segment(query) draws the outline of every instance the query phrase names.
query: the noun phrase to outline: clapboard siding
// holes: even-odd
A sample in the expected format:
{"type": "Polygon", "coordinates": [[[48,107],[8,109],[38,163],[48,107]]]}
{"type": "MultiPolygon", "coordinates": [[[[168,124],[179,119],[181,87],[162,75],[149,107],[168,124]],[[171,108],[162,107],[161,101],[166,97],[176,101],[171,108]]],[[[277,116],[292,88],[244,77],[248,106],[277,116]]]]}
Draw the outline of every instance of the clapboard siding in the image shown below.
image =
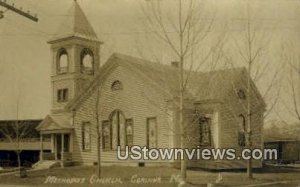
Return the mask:
{"type": "MultiPolygon", "coordinates": [[[[108,120],[111,113],[116,110],[121,110],[124,114],[126,119],[133,119],[133,123],[134,127],[133,132],[134,133],[133,137],[134,145],[146,146],[146,128],[147,118],[152,117],[157,117],[158,133],[158,147],[166,148],[170,146],[172,138],[170,133],[169,126],[170,120],[166,118],[167,104],[163,97],[151,84],[147,83],[147,80],[140,77],[128,69],[120,66],[108,75],[100,90],[99,105],[99,118],[101,123],[104,120],[108,120]],[[117,80],[121,81],[123,85],[123,90],[111,91],[111,84],[117,80]]],[[[96,139],[97,135],[96,130],[96,122],[94,113],[97,94],[96,90],[92,95],[82,102],[79,108],[77,109],[75,117],[75,131],[73,160],[79,162],[86,164],[90,164],[97,161],[97,147],[96,139]],[[81,124],[86,121],[92,122],[92,140],[91,151],[85,152],[81,150],[82,144],[82,137],[81,124]]],[[[103,151],[101,157],[103,162],[117,162],[116,151],[103,151]]]]}
{"type": "MultiPolygon", "coordinates": [[[[246,82],[246,78],[244,77],[237,81],[232,82],[232,89],[227,93],[222,93],[225,94],[224,99],[218,102],[212,103],[199,103],[195,106],[198,112],[206,114],[210,114],[212,118],[211,133],[212,131],[212,148],[231,148],[235,149],[238,155],[240,155],[240,151],[244,148],[239,146],[238,141],[238,134],[240,130],[239,121],[239,115],[242,114],[247,118],[247,100],[242,100],[238,98],[237,94],[237,90],[242,89],[247,93],[247,89],[245,88],[246,82]]],[[[259,95],[254,84],[253,83],[250,91],[251,107],[251,114],[252,148],[263,148],[262,133],[264,108],[264,104],[259,95]]],[[[245,168],[247,161],[243,160],[235,160],[231,161],[225,160],[198,160],[196,161],[189,161],[188,164],[189,167],[199,167],[203,168],[212,169],[245,168]]],[[[253,160],[253,167],[262,167],[262,160],[253,160]]],[[[189,142],[188,147],[196,147],[199,140],[195,137],[194,142],[189,142]]],[[[190,132],[196,137],[198,133],[197,128],[191,128],[190,132]]]]}
{"type": "MultiPolygon", "coordinates": [[[[113,111],[118,110],[122,111],[126,119],[133,119],[133,123],[134,145],[146,146],[146,130],[147,118],[153,117],[157,117],[158,133],[158,147],[165,148],[180,147],[180,130],[178,120],[178,113],[177,109],[172,103],[166,101],[163,94],[157,89],[157,85],[142,76],[142,72],[131,71],[127,66],[118,66],[113,69],[101,84],[99,103],[99,121],[108,120],[113,111]],[[121,81],[123,85],[123,90],[111,91],[111,84],[117,80],[121,81]]],[[[195,105],[193,103],[186,105],[190,109],[186,109],[184,116],[186,121],[192,125],[191,121],[195,107],[200,113],[209,115],[212,119],[211,129],[212,133],[212,148],[234,148],[239,151],[243,148],[238,145],[238,133],[240,128],[238,122],[238,117],[241,113],[246,117],[246,100],[240,100],[235,92],[239,87],[243,88],[245,84],[244,79],[239,82],[234,82],[235,88],[227,93],[224,93],[226,97],[223,101],[218,101],[199,103],[195,105]]],[[[73,147],[73,160],[85,164],[92,164],[97,161],[96,124],[95,117],[96,99],[97,95],[96,90],[80,104],[75,113],[75,129],[73,147]],[[87,121],[92,123],[92,142],[90,151],[82,151],[82,132],[81,127],[82,123],[87,121]]],[[[251,123],[252,137],[252,146],[256,148],[262,148],[262,131],[264,107],[258,97],[255,88],[251,92],[251,97],[252,119],[251,123]]],[[[199,167],[220,169],[231,168],[244,168],[246,161],[235,161],[217,160],[219,161],[189,162],[189,167],[199,167]]],[[[190,148],[196,148],[199,141],[199,133],[196,127],[190,126],[189,131],[189,139],[186,146],[190,148]]],[[[117,160],[116,151],[102,151],[100,160],[104,163],[114,163],[121,162],[117,160]]],[[[255,161],[255,167],[261,167],[261,161],[255,161]]],[[[137,161],[126,160],[121,163],[137,163],[137,161]]],[[[163,162],[168,163],[174,161],[145,161],[159,163],[163,162]]]]}
{"type": "MultiPolygon", "coordinates": [[[[242,100],[237,97],[236,93],[238,89],[242,88],[246,92],[247,90],[245,89],[246,81],[244,78],[235,83],[232,92],[227,93],[227,97],[222,104],[219,109],[220,116],[219,121],[219,129],[221,133],[220,140],[220,147],[225,148],[234,148],[239,153],[243,147],[240,147],[238,143],[238,133],[241,128],[239,125],[239,115],[241,114],[245,116],[246,120],[246,129],[247,127],[247,100],[242,100]]],[[[262,100],[259,99],[253,83],[250,93],[251,107],[251,114],[252,148],[263,148],[262,134],[264,107],[262,100]]],[[[215,166],[218,168],[245,168],[247,161],[243,160],[237,160],[231,161],[221,160],[223,161],[218,161],[218,165],[215,166]]],[[[262,160],[253,160],[253,167],[262,167],[262,160]]]]}
{"type": "MultiPolygon", "coordinates": [[[[247,126],[247,100],[242,100],[237,97],[236,91],[241,88],[245,88],[244,87],[246,83],[242,78],[240,81],[234,84],[235,86],[233,89],[233,91],[228,93],[226,98],[220,108],[220,130],[222,133],[221,140],[220,142],[222,147],[226,147],[239,148],[238,143],[238,131],[240,130],[239,121],[239,115],[242,114],[246,119],[246,128],[247,126]]],[[[262,134],[263,119],[264,107],[259,99],[258,100],[257,93],[253,87],[250,92],[251,110],[251,120],[252,142],[252,147],[262,148],[262,134]]],[[[245,93],[247,91],[244,89],[245,93]]]]}

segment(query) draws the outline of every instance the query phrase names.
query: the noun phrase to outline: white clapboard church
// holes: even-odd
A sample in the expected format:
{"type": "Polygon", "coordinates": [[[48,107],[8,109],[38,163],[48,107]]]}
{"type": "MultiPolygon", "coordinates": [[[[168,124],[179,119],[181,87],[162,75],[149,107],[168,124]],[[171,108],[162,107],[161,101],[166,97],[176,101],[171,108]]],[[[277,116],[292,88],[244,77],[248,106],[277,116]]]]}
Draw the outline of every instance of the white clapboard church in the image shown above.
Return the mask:
{"type": "MultiPolygon", "coordinates": [[[[98,129],[101,140],[101,158],[102,164],[117,164],[140,165],[162,164],[174,166],[179,162],[175,160],[135,161],[129,160],[123,161],[117,160],[116,149],[118,145],[122,147],[135,145],[146,146],[153,148],[180,148],[177,99],[178,87],[177,64],[163,65],[127,55],[115,53],[100,67],[100,47],[103,43],[98,37],[78,3],[74,1],[73,5],[67,14],[66,19],[59,28],[55,36],[49,42],[51,53],[51,82],[52,108],[50,113],[43,120],[37,128],[41,135],[41,150],[40,161],[36,166],[61,164],[65,165],[78,164],[92,165],[97,163],[97,145],[98,129]],[[51,151],[43,151],[43,141],[44,137],[51,137],[51,151]]],[[[238,68],[209,72],[193,72],[186,89],[185,106],[185,122],[190,124],[189,131],[189,137],[195,137],[186,142],[189,147],[195,146],[214,148],[235,148],[240,151],[245,145],[246,112],[245,108],[247,99],[246,95],[247,69],[238,68]]],[[[254,112],[252,116],[253,147],[262,148],[262,138],[263,114],[265,110],[265,104],[255,85],[251,81],[251,105],[254,112]]],[[[199,167],[213,169],[244,168],[247,161],[237,160],[193,160],[188,162],[188,167],[199,167]]],[[[261,161],[254,161],[254,167],[261,167],[261,161]]]]}

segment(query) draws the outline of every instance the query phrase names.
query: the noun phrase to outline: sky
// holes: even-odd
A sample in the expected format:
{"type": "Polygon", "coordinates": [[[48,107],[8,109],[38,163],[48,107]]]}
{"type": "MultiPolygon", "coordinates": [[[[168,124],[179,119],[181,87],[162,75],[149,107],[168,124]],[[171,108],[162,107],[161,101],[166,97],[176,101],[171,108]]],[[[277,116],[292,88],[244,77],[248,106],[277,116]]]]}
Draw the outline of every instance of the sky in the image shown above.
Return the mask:
{"type": "MultiPolygon", "coordinates": [[[[49,113],[51,107],[50,80],[51,63],[49,46],[47,42],[53,35],[65,17],[68,10],[72,4],[74,0],[7,0],[8,3],[14,3],[16,7],[21,7],[25,10],[29,9],[32,14],[37,14],[39,19],[38,23],[33,22],[21,16],[9,11],[5,12],[5,17],[0,20],[0,83],[1,87],[0,96],[0,119],[23,119],[41,119],[49,113]]],[[[114,52],[137,56],[141,56],[141,51],[146,53],[144,58],[149,58],[149,51],[157,53],[167,63],[173,59],[161,49],[161,44],[153,41],[145,31],[145,19],[141,11],[141,6],[147,1],[141,0],[77,0],[97,34],[99,39],[103,41],[102,64],[114,52]]],[[[255,13],[254,19],[260,24],[259,31],[269,38],[268,45],[263,60],[272,62],[269,68],[270,72],[280,66],[282,62],[281,57],[282,45],[291,42],[298,43],[300,34],[299,25],[299,1],[295,0],[252,0],[250,5],[255,13]]],[[[225,32],[222,26],[227,24],[226,37],[226,43],[233,43],[233,38],[241,33],[242,27],[241,21],[245,13],[244,0],[209,0],[205,8],[216,13],[215,25],[217,34],[211,35],[211,41],[219,34],[225,32]]],[[[278,112],[286,119],[290,118],[287,112],[283,110],[282,103],[278,102],[277,112],[271,115],[270,119],[276,119],[278,112]]],[[[258,88],[264,90],[270,77],[268,76],[258,83],[258,88]]],[[[177,1],[173,0],[166,11],[173,12],[177,1]]],[[[237,53],[228,47],[225,51],[229,54],[237,53]]],[[[287,88],[283,86],[283,93],[281,97],[287,97],[283,94],[287,88]]],[[[282,80],[286,79],[283,75],[282,80]]]]}

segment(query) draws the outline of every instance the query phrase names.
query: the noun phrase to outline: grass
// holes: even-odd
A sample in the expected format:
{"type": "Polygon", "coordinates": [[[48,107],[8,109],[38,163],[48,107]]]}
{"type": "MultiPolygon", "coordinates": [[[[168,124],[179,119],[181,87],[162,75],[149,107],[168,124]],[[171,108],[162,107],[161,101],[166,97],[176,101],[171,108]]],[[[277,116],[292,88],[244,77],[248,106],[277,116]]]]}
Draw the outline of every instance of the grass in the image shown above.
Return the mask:
{"type": "MultiPolygon", "coordinates": [[[[102,167],[102,178],[106,180],[98,181],[98,183],[94,183],[94,180],[90,181],[96,171],[96,167],[88,166],[78,166],[74,167],[58,168],[53,169],[28,172],[28,177],[23,179],[10,175],[0,176],[0,184],[7,184],[35,186],[80,186],[88,186],[92,182],[95,186],[128,186],[132,187],[137,186],[178,186],[174,181],[170,181],[171,176],[176,176],[180,174],[180,170],[174,168],[162,167],[135,167],[113,166],[102,167]],[[71,179],[73,181],[72,185],[69,183],[71,179]],[[69,179],[69,182],[66,182],[65,179],[69,179]],[[50,179],[53,183],[48,183],[50,179]]],[[[246,178],[245,171],[231,171],[222,172],[223,183],[238,186],[245,184],[257,184],[269,182],[284,181],[290,181],[286,186],[297,186],[300,182],[300,170],[293,168],[287,168],[267,167],[267,168],[256,170],[254,174],[255,180],[250,180],[246,178]]],[[[188,170],[188,181],[195,186],[206,186],[207,183],[213,183],[217,178],[220,172],[215,172],[199,170],[188,170]]],[[[282,183],[280,186],[284,186],[282,183]]]]}

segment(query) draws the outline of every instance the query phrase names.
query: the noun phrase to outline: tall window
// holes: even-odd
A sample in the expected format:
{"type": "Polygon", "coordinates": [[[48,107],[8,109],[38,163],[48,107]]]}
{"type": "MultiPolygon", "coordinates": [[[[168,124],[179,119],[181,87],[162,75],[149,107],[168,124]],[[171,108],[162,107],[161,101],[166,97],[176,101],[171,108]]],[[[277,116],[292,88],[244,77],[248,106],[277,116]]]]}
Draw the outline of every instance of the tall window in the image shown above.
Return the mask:
{"type": "Polygon", "coordinates": [[[83,150],[87,151],[91,149],[91,126],[90,122],[84,122],[82,125],[82,150],[83,150]]]}
{"type": "Polygon", "coordinates": [[[81,72],[83,73],[90,74],[90,75],[94,73],[94,57],[92,51],[89,49],[86,48],[82,50],[81,55],[81,72]]]}
{"type": "Polygon", "coordinates": [[[57,68],[57,73],[60,74],[66,73],[68,70],[68,54],[66,50],[66,49],[63,48],[58,51],[57,68]]]}
{"type": "Polygon", "coordinates": [[[199,132],[200,146],[211,146],[211,137],[210,120],[211,122],[210,118],[202,117],[199,120],[199,132]]]}
{"type": "Polygon", "coordinates": [[[117,111],[113,112],[111,117],[112,133],[112,148],[115,149],[118,147],[116,146],[121,146],[121,148],[124,148],[125,146],[125,118],[121,111],[117,111]]]}
{"type": "Polygon", "coordinates": [[[125,130],[126,136],[126,145],[130,147],[133,145],[133,120],[131,119],[127,119],[126,122],[126,126],[125,124],[126,128],[125,130]]]}
{"type": "Polygon", "coordinates": [[[57,92],[57,102],[64,102],[68,101],[68,89],[58,89],[57,92]]]}
{"type": "Polygon", "coordinates": [[[116,110],[110,115],[110,119],[102,122],[102,143],[103,149],[109,150],[112,149],[116,149],[118,145],[119,147],[120,145],[123,150],[125,147],[125,145],[132,146],[133,144],[133,120],[131,119],[126,119],[122,112],[118,110],[116,110]]]}
{"type": "Polygon", "coordinates": [[[104,150],[110,149],[112,148],[111,145],[111,128],[110,123],[107,119],[106,121],[103,121],[102,126],[102,134],[103,138],[102,139],[102,145],[104,150]]]}
{"type": "Polygon", "coordinates": [[[246,144],[246,139],[245,135],[246,127],[246,120],[244,116],[245,115],[240,114],[239,117],[239,125],[240,129],[239,127],[238,138],[238,142],[239,146],[244,147],[246,144]]]}
{"type": "Polygon", "coordinates": [[[158,140],[157,135],[158,137],[157,130],[157,120],[154,116],[154,118],[148,118],[147,121],[147,147],[150,148],[156,148],[157,146],[157,138],[158,140]]]}

